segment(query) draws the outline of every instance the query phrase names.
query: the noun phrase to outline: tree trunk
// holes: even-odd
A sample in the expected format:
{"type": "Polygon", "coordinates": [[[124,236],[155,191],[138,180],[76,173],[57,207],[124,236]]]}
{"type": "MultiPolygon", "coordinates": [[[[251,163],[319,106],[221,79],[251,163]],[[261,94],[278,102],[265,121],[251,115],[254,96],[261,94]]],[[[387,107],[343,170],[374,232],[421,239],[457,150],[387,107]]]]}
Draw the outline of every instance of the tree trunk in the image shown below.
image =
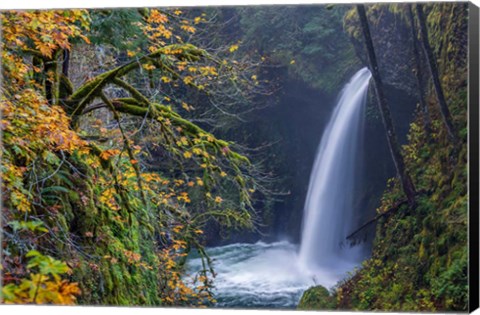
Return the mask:
{"type": "Polygon", "coordinates": [[[70,52],[68,49],[64,49],[63,52],[62,70],[62,74],[66,77],[70,76],[69,75],[69,70],[70,56],[70,52]]]}
{"type": "Polygon", "coordinates": [[[59,105],[59,81],[58,60],[61,50],[57,50],[53,52],[51,59],[43,59],[44,71],[46,76],[45,81],[45,92],[47,101],[52,105],[59,105]]]}
{"type": "Polygon", "coordinates": [[[439,77],[437,65],[433,52],[429,43],[428,33],[426,25],[426,21],[424,13],[421,5],[416,5],[416,9],[418,21],[419,22],[421,38],[424,51],[427,58],[430,72],[432,79],[433,84],[435,89],[440,110],[443,121],[447,130],[448,135],[451,141],[456,142],[455,132],[452,120],[445,98],[439,77]]]}
{"type": "Polygon", "coordinates": [[[423,116],[424,127],[427,137],[430,138],[431,128],[431,122],[429,114],[428,106],[425,100],[425,95],[424,84],[421,73],[421,59],[420,52],[418,48],[418,40],[416,31],[414,18],[411,4],[407,4],[407,10],[408,16],[410,23],[411,29],[411,33],[413,45],[413,51],[415,62],[415,67],[414,71],[418,88],[418,92],[420,104],[423,116]]]}
{"type": "Polygon", "coordinates": [[[368,23],[364,6],[362,5],[357,5],[357,10],[360,20],[361,27],[364,35],[372,76],[374,80],[374,86],[383,123],[386,129],[389,148],[394,162],[397,173],[400,178],[402,186],[410,207],[415,207],[415,188],[411,179],[405,168],[405,164],[400,149],[395,132],[386,98],[384,94],[383,84],[379,72],[368,23]]]}
{"type": "Polygon", "coordinates": [[[53,91],[54,83],[52,79],[54,76],[53,72],[54,72],[52,64],[54,62],[50,60],[45,60],[44,63],[44,72],[46,76],[44,83],[45,87],[45,95],[47,100],[49,104],[53,105],[54,103],[53,91]]]}

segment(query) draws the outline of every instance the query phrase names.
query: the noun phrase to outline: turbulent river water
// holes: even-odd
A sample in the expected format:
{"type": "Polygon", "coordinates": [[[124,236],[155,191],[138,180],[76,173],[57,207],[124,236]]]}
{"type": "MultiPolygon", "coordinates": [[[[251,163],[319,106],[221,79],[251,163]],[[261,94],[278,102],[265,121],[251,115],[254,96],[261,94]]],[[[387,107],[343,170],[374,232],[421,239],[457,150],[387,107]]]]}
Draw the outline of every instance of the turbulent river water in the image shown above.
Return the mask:
{"type": "MultiPolygon", "coordinates": [[[[329,270],[318,270],[313,274],[305,270],[299,262],[298,257],[298,246],[285,241],[267,244],[260,241],[254,244],[243,244],[239,243],[207,249],[207,252],[214,261],[214,268],[217,275],[214,280],[217,303],[216,307],[227,308],[270,308],[275,309],[284,308],[288,309],[296,307],[304,290],[314,285],[319,284],[330,287],[343,277],[346,273],[333,273],[329,270]]],[[[187,262],[187,268],[190,273],[201,270],[201,259],[193,255],[187,262]]]]}
{"type": "MultiPolygon", "coordinates": [[[[357,224],[358,211],[353,204],[353,198],[362,127],[362,121],[371,73],[366,67],[356,73],[344,87],[339,96],[337,104],[322,137],[312,171],[305,205],[302,232],[302,242],[300,248],[287,242],[244,244],[235,244],[207,249],[208,254],[215,260],[214,268],[218,274],[215,280],[218,307],[255,308],[295,308],[304,290],[311,286],[318,284],[331,288],[366,257],[362,246],[351,247],[346,244],[346,237],[353,231],[357,224]]],[[[199,271],[202,267],[200,259],[192,257],[187,264],[191,272],[199,271]]]]}

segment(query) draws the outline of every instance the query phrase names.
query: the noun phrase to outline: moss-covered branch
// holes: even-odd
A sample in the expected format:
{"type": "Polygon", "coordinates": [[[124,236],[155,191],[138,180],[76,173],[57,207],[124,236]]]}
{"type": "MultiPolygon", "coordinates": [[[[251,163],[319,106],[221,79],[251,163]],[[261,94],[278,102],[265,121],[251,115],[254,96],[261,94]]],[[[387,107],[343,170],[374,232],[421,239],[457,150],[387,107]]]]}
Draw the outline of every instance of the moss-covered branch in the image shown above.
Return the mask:
{"type": "MultiPolygon", "coordinates": [[[[182,127],[184,131],[192,135],[197,136],[201,134],[210,134],[195,124],[183,118],[175,112],[169,107],[161,104],[151,103],[148,108],[129,104],[128,104],[117,99],[112,102],[114,107],[117,111],[135,116],[151,118],[152,119],[167,118],[175,125],[182,127]]],[[[221,150],[223,149],[226,155],[236,161],[250,165],[248,158],[233,151],[228,149],[229,143],[215,138],[215,139],[212,143],[214,144],[216,149],[221,150]]]]}
{"type": "MultiPolygon", "coordinates": [[[[189,44],[176,44],[163,47],[152,53],[139,58],[128,63],[106,72],[94,78],[86,83],[74,92],[65,104],[67,112],[71,114],[72,118],[72,123],[75,125],[78,119],[82,114],[86,106],[92,102],[94,98],[99,96],[103,88],[107,85],[113,83],[122,84],[117,79],[140,67],[141,66],[148,63],[157,58],[164,56],[173,56],[179,60],[198,61],[201,57],[206,55],[205,51],[189,44]]],[[[162,67],[166,67],[165,62],[169,58],[162,58],[162,62],[156,63],[162,67]]],[[[132,92],[133,90],[129,87],[123,87],[132,92]]],[[[138,96],[137,94],[132,96],[138,96]]]]}
{"type": "Polygon", "coordinates": [[[142,104],[144,106],[148,106],[149,102],[148,97],[147,99],[144,95],[131,85],[124,81],[118,78],[114,78],[113,83],[122,88],[126,90],[131,94],[132,98],[138,101],[138,103],[142,104]]]}

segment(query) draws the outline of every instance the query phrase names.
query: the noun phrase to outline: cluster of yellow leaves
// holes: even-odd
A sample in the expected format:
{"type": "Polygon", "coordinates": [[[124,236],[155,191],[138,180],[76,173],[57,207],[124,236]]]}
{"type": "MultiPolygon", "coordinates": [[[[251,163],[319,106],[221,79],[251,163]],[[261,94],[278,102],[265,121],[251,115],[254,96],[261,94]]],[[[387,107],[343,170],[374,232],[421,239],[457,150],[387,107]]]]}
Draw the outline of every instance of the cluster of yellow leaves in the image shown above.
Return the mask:
{"type": "Polygon", "coordinates": [[[209,303],[215,303],[211,290],[212,284],[206,272],[203,272],[198,276],[192,279],[190,277],[182,276],[182,266],[179,262],[183,260],[187,254],[187,243],[184,239],[186,235],[196,235],[203,234],[203,230],[195,229],[179,224],[173,227],[171,232],[171,245],[161,251],[158,256],[162,270],[160,274],[164,289],[161,297],[165,305],[179,306],[186,305],[195,305],[201,307],[209,303]]]}
{"type": "Polygon", "coordinates": [[[4,79],[9,79],[13,85],[17,87],[21,87],[25,85],[27,80],[29,79],[28,74],[31,69],[24,61],[23,58],[8,51],[4,48],[6,48],[2,41],[1,45],[2,49],[2,69],[6,72],[8,76],[5,76],[4,79]]]}
{"type": "Polygon", "coordinates": [[[64,263],[47,256],[45,256],[36,251],[30,251],[26,256],[31,258],[27,267],[31,272],[28,278],[21,279],[18,284],[12,283],[5,284],[2,290],[2,298],[4,303],[9,304],[28,304],[32,303],[41,304],[52,304],[71,305],[76,301],[76,297],[81,293],[77,283],[71,283],[66,280],[62,280],[60,276],[71,271],[64,263]]]}
{"type": "Polygon", "coordinates": [[[81,293],[76,283],[70,283],[66,280],[52,280],[47,276],[39,274],[32,274],[29,279],[24,279],[19,286],[11,287],[7,286],[3,293],[4,303],[9,304],[28,304],[32,303],[41,304],[50,304],[73,305],[76,300],[76,296],[81,293]]]}
{"type": "Polygon", "coordinates": [[[168,20],[167,16],[163,13],[162,13],[158,10],[154,9],[150,11],[150,14],[147,20],[150,24],[165,24],[169,21],[168,20]]]}
{"type": "Polygon", "coordinates": [[[201,16],[199,16],[195,17],[193,21],[195,25],[199,24],[203,22],[207,22],[206,18],[205,20],[205,15],[207,14],[203,13],[202,12],[201,16]]]}
{"type": "MultiPolygon", "coordinates": [[[[161,280],[161,297],[164,305],[181,306],[201,306],[210,304],[215,302],[211,291],[212,281],[205,273],[198,277],[191,278],[185,275],[181,263],[185,258],[192,243],[188,240],[204,233],[197,227],[183,225],[175,221],[161,235],[169,234],[169,242],[167,247],[158,252],[158,265],[150,266],[144,263],[138,253],[131,251],[123,250],[123,254],[127,259],[128,263],[150,270],[154,268],[161,268],[158,273],[161,280]]],[[[178,179],[168,180],[155,173],[141,173],[145,191],[150,202],[159,206],[166,205],[173,207],[178,210],[184,209],[191,201],[188,191],[196,186],[200,187],[204,186],[203,178],[197,177],[188,180],[178,179]]],[[[130,191],[134,184],[128,181],[135,180],[135,172],[129,163],[120,161],[118,179],[119,183],[130,191]]],[[[182,146],[192,146],[191,141],[185,137],[178,137],[178,144],[182,146]]],[[[204,150],[195,146],[191,153],[203,156],[204,150]]],[[[210,197],[215,204],[223,203],[223,199],[219,196],[210,197]]],[[[115,199],[116,192],[112,188],[105,197],[115,199]]],[[[202,134],[205,139],[213,136],[206,134],[202,134]]],[[[105,183],[105,189],[113,185],[105,183]]],[[[227,176],[224,171],[222,175],[227,176]]]]}
{"type": "MultiPolygon", "coordinates": [[[[223,59],[221,63],[210,58],[202,58],[197,61],[198,55],[188,55],[184,57],[185,49],[179,48],[194,37],[201,23],[208,23],[205,12],[198,16],[184,16],[180,10],[161,10],[153,9],[148,11],[145,20],[137,24],[143,32],[148,41],[148,52],[154,52],[161,49],[168,62],[174,64],[174,66],[168,66],[167,71],[158,65],[150,64],[144,64],[143,68],[152,72],[149,74],[154,81],[156,79],[155,74],[158,73],[161,84],[170,85],[162,90],[179,87],[180,83],[197,89],[201,91],[207,90],[223,81],[219,81],[218,78],[226,73],[226,69],[231,69],[227,71],[235,71],[240,70],[240,63],[236,61],[231,62],[223,59]],[[181,44],[174,48],[166,49],[166,44],[181,44]],[[177,57],[182,53],[182,58],[177,57]],[[154,72],[151,70],[156,70],[159,72],[154,72]]],[[[187,111],[192,111],[194,107],[179,100],[175,100],[177,104],[187,111]]],[[[240,41],[226,48],[232,53],[239,49],[240,41]]],[[[132,57],[136,55],[139,51],[127,51],[127,54],[132,57]]],[[[240,76],[233,75],[232,80],[238,80],[240,76]]],[[[258,81],[254,80],[255,85],[259,85],[258,81]]],[[[187,159],[189,155],[187,152],[187,159]]]]}
{"type": "Polygon", "coordinates": [[[163,182],[162,178],[156,173],[152,173],[144,172],[146,173],[142,173],[142,179],[146,182],[148,183],[153,182],[158,182],[162,181],[163,182]]]}
{"type": "Polygon", "coordinates": [[[180,192],[178,196],[177,197],[178,200],[181,201],[185,202],[186,203],[190,203],[191,201],[191,199],[189,197],[187,192],[180,192]]]}
{"type": "MultiPolygon", "coordinates": [[[[190,60],[178,59],[172,57],[184,52],[181,48],[172,48],[166,49],[165,45],[174,43],[183,44],[187,41],[183,38],[189,38],[198,31],[195,25],[206,22],[205,13],[192,19],[187,17],[179,16],[183,14],[181,10],[167,11],[152,9],[146,18],[144,23],[137,24],[141,28],[149,43],[148,52],[154,52],[162,48],[165,55],[172,55],[169,61],[174,62],[178,71],[175,75],[169,75],[163,72],[160,78],[162,83],[170,83],[178,78],[182,79],[184,84],[193,86],[200,90],[204,90],[208,86],[207,82],[197,83],[196,77],[212,80],[218,75],[217,69],[213,66],[195,67],[190,65],[194,63],[190,60]],[[194,76],[186,74],[182,75],[182,71],[188,69],[194,76]]],[[[147,64],[142,67],[147,70],[155,70],[154,65],[147,64]]],[[[127,51],[128,56],[135,56],[137,52],[127,51]]],[[[189,112],[194,107],[183,107],[189,112]]],[[[174,83],[175,86],[179,83],[174,83]]]]}
{"type": "Polygon", "coordinates": [[[106,149],[108,150],[103,150],[100,154],[100,158],[102,158],[104,160],[108,160],[113,156],[118,156],[116,155],[120,154],[120,150],[116,149],[106,149]]]}
{"type": "Polygon", "coordinates": [[[25,89],[18,91],[11,99],[3,98],[2,103],[3,116],[2,123],[3,131],[9,142],[24,147],[27,153],[25,157],[30,157],[34,150],[41,148],[53,151],[64,151],[71,153],[77,149],[82,149],[85,154],[88,150],[85,144],[74,131],[70,129],[70,120],[61,107],[48,105],[45,99],[36,91],[32,89],[25,89]]]}
{"type": "Polygon", "coordinates": [[[142,24],[140,25],[144,33],[151,42],[150,51],[154,51],[165,44],[165,40],[167,40],[171,38],[173,34],[171,26],[168,24],[169,20],[166,14],[156,9],[151,9],[150,13],[146,19],[146,25],[142,24]]]}
{"type": "Polygon", "coordinates": [[[164,290],[163,289],[162,299],[166,305],[184,305],[191,299],[195,292],[182,279],[179,266],[177,262],[179,258],[185,255],[179,251],[186,249],[185,241],[177,240],[173,240],[172,245],[169,247],[162,250],[159,254],[160,263],[165,267],[161,274],[164,290]]]}
{"type": "MultiPolygon", "coordinates": [[[[139,177],[143,184],[143,189],[150,202],[155,206],[168,205],[173,205],[176,207],[182,207],[192,202],[187,189],[196,186],[204,186],[204,182],[199,176],[193,181],[186,181],[182,179],[177,179],[171,180],[161,177],[159,174],[150,172],[142,172],[139,177]]],[[[127,159],[118,157],[121,152],[119,149],[105,149],[100,153],[99,158],[106,160],[111,160],[116,157],[119,161],[114,163],[118,166],[118,173],[115,181],[113,177],[100,176],[95,178],[95,183],[101,190],[98,201],[112,211],[116,211],[120,210],[120,198],[117,191],[114,187],[116,182],[125,190],[134,193],[139,190],[137,174],[132,165],[132,161],[127,161],[127,159]]],[[[178,141],[178,145],[185,145],[189,143],[186,137],[181,137],[178,141]]],[[[194,147],[193,152],[199,155],[204,155],[203,151],[194,147]]],[[[188,158],[193,154],[186,150],[183,157],[188,158]]]]}
{"type": "Polygon", "coordinates": [[[141,254],[133,252],[133,251],[124,250],[124,252],[123,252],[129,263],[132,264],[138,263],[140,262],[142,257],[141,254]]]}
{"type": "Polygon", "coordinates": [[[38,51],[44,56],[48,58],[52,57],[53,52],[59,48],[64,49],[70,49],[71,45],[69,38],[79,37],[88,43],[88,38],[82,34],[83,29],[88,29],[89,25],[89,16],[87,10],[38,10],[36,11],[23,11],[5,12],[0,15],[2,22],[3,39],[8,49],[19,48],[20,50],[33,49],[38,51]]]}
{"type": "Polygon", "coordinates": [[[418,153],[423,144],[424,138],[425,137],[424,130],[421,126],[414,122],[410,126],[410,131],[408,135],[408,139],[409,141],[407,145],[402,146],[405,162],[411,165],[416,165],[422,160],[418,155],[418,153]]]}
{"type": "Polygon", "coordinates": [[[211,142],[215,141],[215,139],[213,135],[204,133],[201,133],[199,134],[200,138],[204,138],[205,139],[209,142],[211,142]]]}
{"type": "Polygon", "coordinates": [[[15,166],[9,163],[9,164],[5,166],[6,171],[2,172],[2,176],[4,176],[5,190],[4,192],[9,193],[11,205],[15,207],[19,212],[29,212],[31,208],[30,195],[28,191],[24,188],[20,181],[23,177],[23,173],[21,168],[15,166]]]}
{"type": "Polygon", "coordinates": [[[109,208],[110,209],[116,211],[120,209],[120,207],[117,203],[115,197],[116,192],[114,188],[112,188],[113,183],[110,183],[110,185],[106,185],[105,184],[106,188],[102,193],[99,198],[99,203],[103,204],[109,208]]]}
{"type": "Polygon", "coordinates": [[[229,47],[229,52],[233,53],[234,52],[237,50],[238,50],[239,46],[238,44],[234,44],[229,47]]]}
{"type": "Polygon", "coordinates": [[[145,63],[147,64],[143,64],[142,67],[144,69],[148,71],[156,69],[157,68],[153,65],[149,63],[145,63]]]}
{"type": "Polygon", "coordinates": [[[184,102],[181,103],[182,108],[186,110],[186,111],[190,111],[195,109],[194,107],[184,102]]]}
{"type": "MultiPolygon", "coordinates": [[[[188,19],[181,19],[177,30],[175,27],[175,23],[169,19],[167,13],[156,9],[151,9],[146,19],[146,24],[141,26],[145,35],[148,37],[151,43],[151,47],[155,50],[164,45],[165,45],[165,40],[170,40],[173,36],[178,42],[182,42],[181,36],[173,34],[179,34],[181,30],[188,34],[192,34],[196,32],[196,28],[192,25],[188,19]]],[[[173,11],[173,15],[169,15],[176,20],[183,12],[177,9],[173,11]]],[[[194,20],[194,24],[198,24],[205,19],[200,18],[194,20]]]]}
{"type": "Polygon", "coordinates": [[[15,164],[16,157],[24,160],[26,165],[30,166],[33,161],[41,157],[55,156],[55,152],[73,153],[75,150],[82,154],[88,153],[89,149],[86,144],[70,127],[70,121],[63,109],[57,106],[49,106],[44,98],[32,89],[23,89],[16,92],[12,98],[2,97],[1,107],[3,114],[1,125],[3,136],[3,144],[8,153],[4,154],[2,160],[2,171],[5,184],[3,188],[4,198],[10,201],[11,205],[21,212],[30,211],[30,196],[28,192],[23,186],[22,178],[24,173],[29,172],[30,168],[15,164]]]}
{"type": "Polygon", "coordinates": [[[51,57],[52,52],[58,48],[70,48],[69,38],[73,37],[81,37],[85,39],[81,33],[81,28],[88,28],[88,13],[83,10],[71,10],[67,11],[18,11],[1,13],[3,37],[2,46],[2,56],[3,74],[5,85],[2,91],[1,108],[3,115],[0,127],[3,133],[3,146],[12,154],[4,154],[2,161],[2,167],[7,177],[6,193],[12,193],[14,204],[21,211],[28,211],[28,203],[26,198],[22,198],[19,183],[7,178],[21,177],[26,170],[12,162],[15,156],[24,158],[27,166],[41,154],[49,151],[56,152],[63,151],[70,154],[77,150],[87,154],[88,150],[85,144],[70,127],[70,121],[63,109],[57,106],[50,106],[40,92],[32,78],[32,74],[37,70],[23,58],[18,55],[18,50],[36,50],[45,57],[51,57]]]}
{"type": "Polygon", "coordinates": [[[202,75],[207,76],[211,75],[214,76],[218,76],[218,73],[216,68],[212,66],[202,66],[204,67],[199,67],[199,70],[202,75]]]}
{"type": "MultiPolygon", "coordinates": [[[[30,176],[46,165],[58,170],[68,156],[74,154],[88,154],[89,150],[86,144],[70,126],[70,120],[62,107],[49,105],[43,94],[43,89],[33,80],[33,76],[41,70],[30,63],[31,58],[23,58],[24,54],[33,54],[44,59],[51,59],[55,51],[71,48],[70,38],[79,37],[88,42],[87,38],[82,35],[82,29],[88,28],[88,14],[85,10],[53,11],[8,11],[0,13],[2,24],[2,35],[1,50],[3,85],[1,90],[0,109],[3,113],[0,126],[3,137],[3,144],[1,169],[3,181],[2,192],[4,207],[8,217],[19,218],[26,217],[23,213],[31,211],[38,189],[34,186],[38,183],[25,176],[30,176]]],[[[63,263],[48,256],[44,256],[34,250],[26,255],[31,258],[24,278],[13,277],[4,283],[2,290],[2,298],[5,303],[73,304],[80,291],[76,283],[71,283],[60,276],[70,272],[69,268],[63,263]]],[[[44,178],[55,175],[54,170],[44,178]]],[[[10,270],[3,270],[8,274],[10,270]]]]}
{"type": "MultiPolygon", "coordinates": [[[[111,209],[110,218],[125,225],[135,221],[129,217],[121,206],[128,204],[134,212],[142,207],[138,192],[141,182],[149,206],[165,206],[186,214],[195,188],[204,191],[210,184],[208,177],[197,177],[169,180],[152,173],[141,173],[133,166],[142,162],[139,149],[135,149],[133,156],[121,155],[125,150],[121,136],[114,137],[107,131],[115,147],[104,148],[98,153],[93,154],[87,145],[70,126],[70,121],[62,108],[48,104],[43,95],[44,91],[31,78],[38,71],[27,58],[18,57],[16,53],[22,50],[32,50],[48,59],[61,49],[69,49],[71,45],[69,41],[73,36],[89,41],[81,34],[81,30],[87,28],[88,17],[85,11],[41,11],[14,13],[5,13],[3,23],[6,34],[2,55],[7,81],[13,82],[3,95],[1,104],[4,114],[1,124],[4,135],[4,143],[7,152],[2,160],[2,175],[5,179],[4,195],[10,202],[6,205],[13,211],[22,213],[31,210],[34,198],[24,186],[23,177],[30,172],[31,162],[42,158],[54,169],[60,169],[63,163],[70,163],[68,156],[74,155],[83,157],[83,161],[92,167],[94,173],[91,177],[95,195],[91,198],[96,206],[103,205],[102,210],[111,209]],[[110,171],[107,165],[113,162],[115,171],[110,171]],[[15,164],[20,159],[22,164],[15,164]]],[[[164,266],[161,276],[165,281],[164,300],[166,304],[181,305],[201,304],[208,300],[208,277],[203,276],[201,286],[196,287],[186,283],[182,278],[183,270],[179,262],[183,259],[194,238],[203,233],[198,227],[187,231],[175,222],[166,224],[174,227],[170,231],[173,235],[171,244],[158,255],[161,262],[158,266],[164,266]]],[[[52,279],[48,274],[32,273],[30,278],[9,286],[9,301],[16,303],[73,303],[75,295],[79,294],[78,287],[56,276],[52,279]],[[42,284],[34,289],[35,281],[42,284]]],[[[181,147],[178,153],[210,170],[216,154],[229,152],[215,146],[216,139],[210,134],[205,133],[197,137],[185,134],[179,126],[176,130],[168,118],[162,118],[161,125],[176,133],[172,143],[181,147]]],[[[158,10],[151,10],[144,29],[151,42],[150,51],[164,45],[163,41],[178,39],[174,35],[167,15],[158,10]]],[[[135,251],[119,247],[109,259],[112,264],[125,257],[128,263],[150,269],[142,260],[142,256],[135,251]]],[[[218,76],[217,68],[209,66],[201,66],[183,78],[184,84],[193,84],[197,78],[218,76]]],[[[195,30],[190,21],[183,21],[178,28],[191,35],[195,30]]],[[[180,71],[186,70],[191,62],[182,60],[175,64],[180,71]]],[[[88,231],[83,234],[88,238],[102,238],[95,232],[88,231]]],[[[209,203],[219,205],[224,200],[219,196],[213,197],[209,203]]],[[[173,49],[164,52],[172,55],[182,53],[182,49],[173,49]]],[[[166,75],[160,79],[165,83],[170,83],[174,77],[166,75]]],[[[178,102],[186,111],[194,108],[189,104],[178,102]]],[[[80,194],[82,202],[87,205],[90,200],[86,195],[80,194]]],[[[145,64],[145,70],[154,70],[154,64],[145,64]]],[[[224,177],[228,175],[217,167],[217,174],[224,177]]],[[[195,25],[201,22],[202,18],[193,20],[195,25]]],[[[128,55],[133,57],[137,52],[129,51],[128,55]]],[[[169,218],[164,221],[175,221],[180,218],[169,218]]],[[[92,270],[99,267],[92,261],[92,270]]],[[[106,130],[100,129],[100,134],[105,135],[106,130]]],[[[165,56],[174,60],[174,56],[165,56]]]]}
{"type": "Polygon", "coordinates": [[[176,141],[177,146],[185,146],[189,145],[189,141],[188,141],[187,137],[183,136],[181,137],[180,138],[177,142],[176,141]]]}
{"type": "Polygon", "coordinates": [[[186,76],[183,78],[183,82],[187,85],[189,85],[193,84],[194,80],[195,79],[191,76],[186,76]]]}
{"type": "Polygon", "coordinates": [[[185,25],[181,25],[181,29],[189,33],[193,33],[192,34],[196,32],[196,28],[190,25],[189,25],[183,24],[185,25]]]}

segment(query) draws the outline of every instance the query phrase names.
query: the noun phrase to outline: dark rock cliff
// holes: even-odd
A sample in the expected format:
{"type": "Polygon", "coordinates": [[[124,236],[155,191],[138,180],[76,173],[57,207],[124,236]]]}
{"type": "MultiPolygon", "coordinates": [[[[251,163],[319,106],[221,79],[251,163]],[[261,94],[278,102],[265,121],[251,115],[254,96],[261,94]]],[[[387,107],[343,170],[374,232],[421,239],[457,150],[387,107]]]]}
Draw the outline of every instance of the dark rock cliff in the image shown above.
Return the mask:
{"type": "MultiPolygon", "coordinates": [[[[389,6],[383,5],[366,6],[369,24],[381,76],[385,85],[402,91],[406,93],[410,96],[416,96],[416,91],[415,78],[412,71],[414,61],[412,51],[412,40],[407,22],[397,14],[391,11],[389,6]]],[[[354,8],[345,15],[344,24],[345,31],[349,34],[357,55],[364,64],[368,64],[363,38],[359,30],[359,24],[356,10],[354,8]]]]}

